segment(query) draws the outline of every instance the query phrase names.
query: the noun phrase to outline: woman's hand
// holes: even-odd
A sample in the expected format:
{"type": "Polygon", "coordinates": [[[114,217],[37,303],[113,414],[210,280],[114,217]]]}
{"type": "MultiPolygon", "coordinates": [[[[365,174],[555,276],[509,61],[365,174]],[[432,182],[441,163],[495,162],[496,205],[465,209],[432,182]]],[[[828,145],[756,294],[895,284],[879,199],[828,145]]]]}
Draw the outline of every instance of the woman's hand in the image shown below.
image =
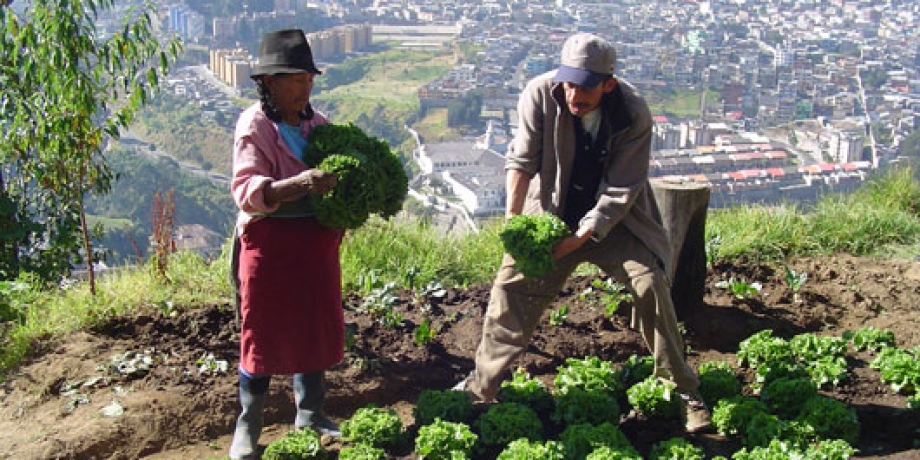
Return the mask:
{"type": "Polygon", "coordinates": [[[567,237],[554,245],[552,251],[554,261],[558,261],[565,256],[573,252],[583,246],[593,234],[593,231],[589,230],[582,230],[580,229],[575,235],[567,237]]]}
{"type": "Polygon", "coordinates": [[[300,187],[302,193],[309,194],[324,194],[331,190],[337,183],[337,175],[317,169],[309,169],[300,173],[293,178],[300,187]]]}

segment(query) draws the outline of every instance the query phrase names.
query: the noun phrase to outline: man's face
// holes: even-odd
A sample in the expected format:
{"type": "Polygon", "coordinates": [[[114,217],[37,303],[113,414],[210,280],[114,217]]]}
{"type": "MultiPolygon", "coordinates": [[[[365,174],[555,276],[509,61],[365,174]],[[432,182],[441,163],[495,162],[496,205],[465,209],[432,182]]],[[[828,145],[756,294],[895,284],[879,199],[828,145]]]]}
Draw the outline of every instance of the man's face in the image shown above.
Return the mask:
{"type": "Polygon", "coordinates": [[[609,78],[591,89],[568,82],[563,83],[566,103],[569,110],[575,116],[581,117],[595,110],[599,105],[603,95],[613,90],[617,82],[614,78],[609,78]]]}

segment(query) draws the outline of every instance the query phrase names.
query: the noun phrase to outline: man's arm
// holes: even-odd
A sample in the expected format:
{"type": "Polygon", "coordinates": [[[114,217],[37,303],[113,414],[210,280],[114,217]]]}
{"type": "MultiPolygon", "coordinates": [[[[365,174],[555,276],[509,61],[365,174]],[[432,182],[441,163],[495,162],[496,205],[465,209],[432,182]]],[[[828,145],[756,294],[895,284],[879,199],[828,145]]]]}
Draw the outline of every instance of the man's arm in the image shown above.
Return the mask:
{"type": "Polygon", "coordinates": [[[507,193],[506,202],[506,217],[510,217],[521,213],[525,202],[526,196],[532,176],[521,170],[517,169],[508,169],[506,175],[506,189],[507,193]]]}

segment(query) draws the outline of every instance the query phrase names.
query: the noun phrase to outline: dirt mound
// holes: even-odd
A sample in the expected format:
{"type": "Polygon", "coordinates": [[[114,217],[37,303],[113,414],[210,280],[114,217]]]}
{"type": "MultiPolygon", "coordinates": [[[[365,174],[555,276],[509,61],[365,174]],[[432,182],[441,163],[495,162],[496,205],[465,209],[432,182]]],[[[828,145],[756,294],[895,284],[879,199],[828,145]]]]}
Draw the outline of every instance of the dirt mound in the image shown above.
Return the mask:
{"type": "MultiPolygon", "coordinates": [[[[237,410],[236,375],[237,345],[231,306],[221,305],[188,311],[150,312],[112,321],[96,329],[77,333],[63,340],[40,344],[39,351],[0,388],[0,458],[31,459],[179,459],[224,457],[237,410]]],[[[809,276],[796,299],[780,266],[723,264],[709,271],[704,305],[678,314],[685,327],[691,364],[722,359],[734,363],[738,343],[758,330],[771,329],[784,338],[803,332],[838,335],[847,330],[870,325],[893,330],[901,347],[920,346],[920,262],[878,260],[843,256],[795,260],[789,267],[809,276]],[[743,301],[715,284],[733,278],[762,284],[760,295],[743,301]]],[[[345,360],[329,373],[328,413],[338,421],[349,417],[356,409],[371,403],[395,410],[411,426],[413,404],[422,389],[446,389],[469,373],[490,288],[483,285],[461,290],[448,288],[439,296],[395,292],[391,300],[347,298],[346,320],[355,336],[345,360]],[[417,345],[413,332],[427,319],[437,333],[429,344],[417,345]],[[382,321],[365,311],[375,302],[392,302],[393,315],[382,321]]],[[[571,279],[551,309],[569,308],[559,325],[545,319],[526,355],[517,364],[549,382],[566,358],[594,355],[619,364],[633,354],[648,354],[637,332],[628,329],[625,309],[607,317],[597,296],[581,295],[595,280],[583,277],[571,279]]],[[[920,458],[920,414],[903,410],[906,397],[892,393],[863,358],[856,359],[854,371],[848,380],[826,394],[855,406],[861,421],[860,457],[869,458],[920,458]]],[[[294,414],[289,377],[276,377],[272,384],[263,445],[289,431],[294,414]]],[[[647,453],[653,442],[683,434],[676,422],[630,419],[620,425],[640,452],[647,453]]],[[[693,439],[711,455],[729,455],[740,447],[736,440],[710,435],[693,439]]]]}

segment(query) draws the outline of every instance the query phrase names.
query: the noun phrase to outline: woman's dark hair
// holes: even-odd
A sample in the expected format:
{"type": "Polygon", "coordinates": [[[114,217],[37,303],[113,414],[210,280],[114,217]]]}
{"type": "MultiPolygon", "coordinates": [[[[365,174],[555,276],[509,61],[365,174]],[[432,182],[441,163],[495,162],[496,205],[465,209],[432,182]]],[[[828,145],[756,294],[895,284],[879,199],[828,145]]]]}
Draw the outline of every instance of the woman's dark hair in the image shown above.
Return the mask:
{"type": "MultiPolygon", "coordinates": [[[[273,121],[278,122],[282,121],[280,113],[271,97],[271,94],[266,85],[263,78],[256,78],[255,81],[257,92],[259,96],[261,104],[261,107],[266,116],[273,121]]],[[[299,117],[303,120],[311,120],[315,114],[310,103],[304,109],[298,113],[299,117]]]]}

